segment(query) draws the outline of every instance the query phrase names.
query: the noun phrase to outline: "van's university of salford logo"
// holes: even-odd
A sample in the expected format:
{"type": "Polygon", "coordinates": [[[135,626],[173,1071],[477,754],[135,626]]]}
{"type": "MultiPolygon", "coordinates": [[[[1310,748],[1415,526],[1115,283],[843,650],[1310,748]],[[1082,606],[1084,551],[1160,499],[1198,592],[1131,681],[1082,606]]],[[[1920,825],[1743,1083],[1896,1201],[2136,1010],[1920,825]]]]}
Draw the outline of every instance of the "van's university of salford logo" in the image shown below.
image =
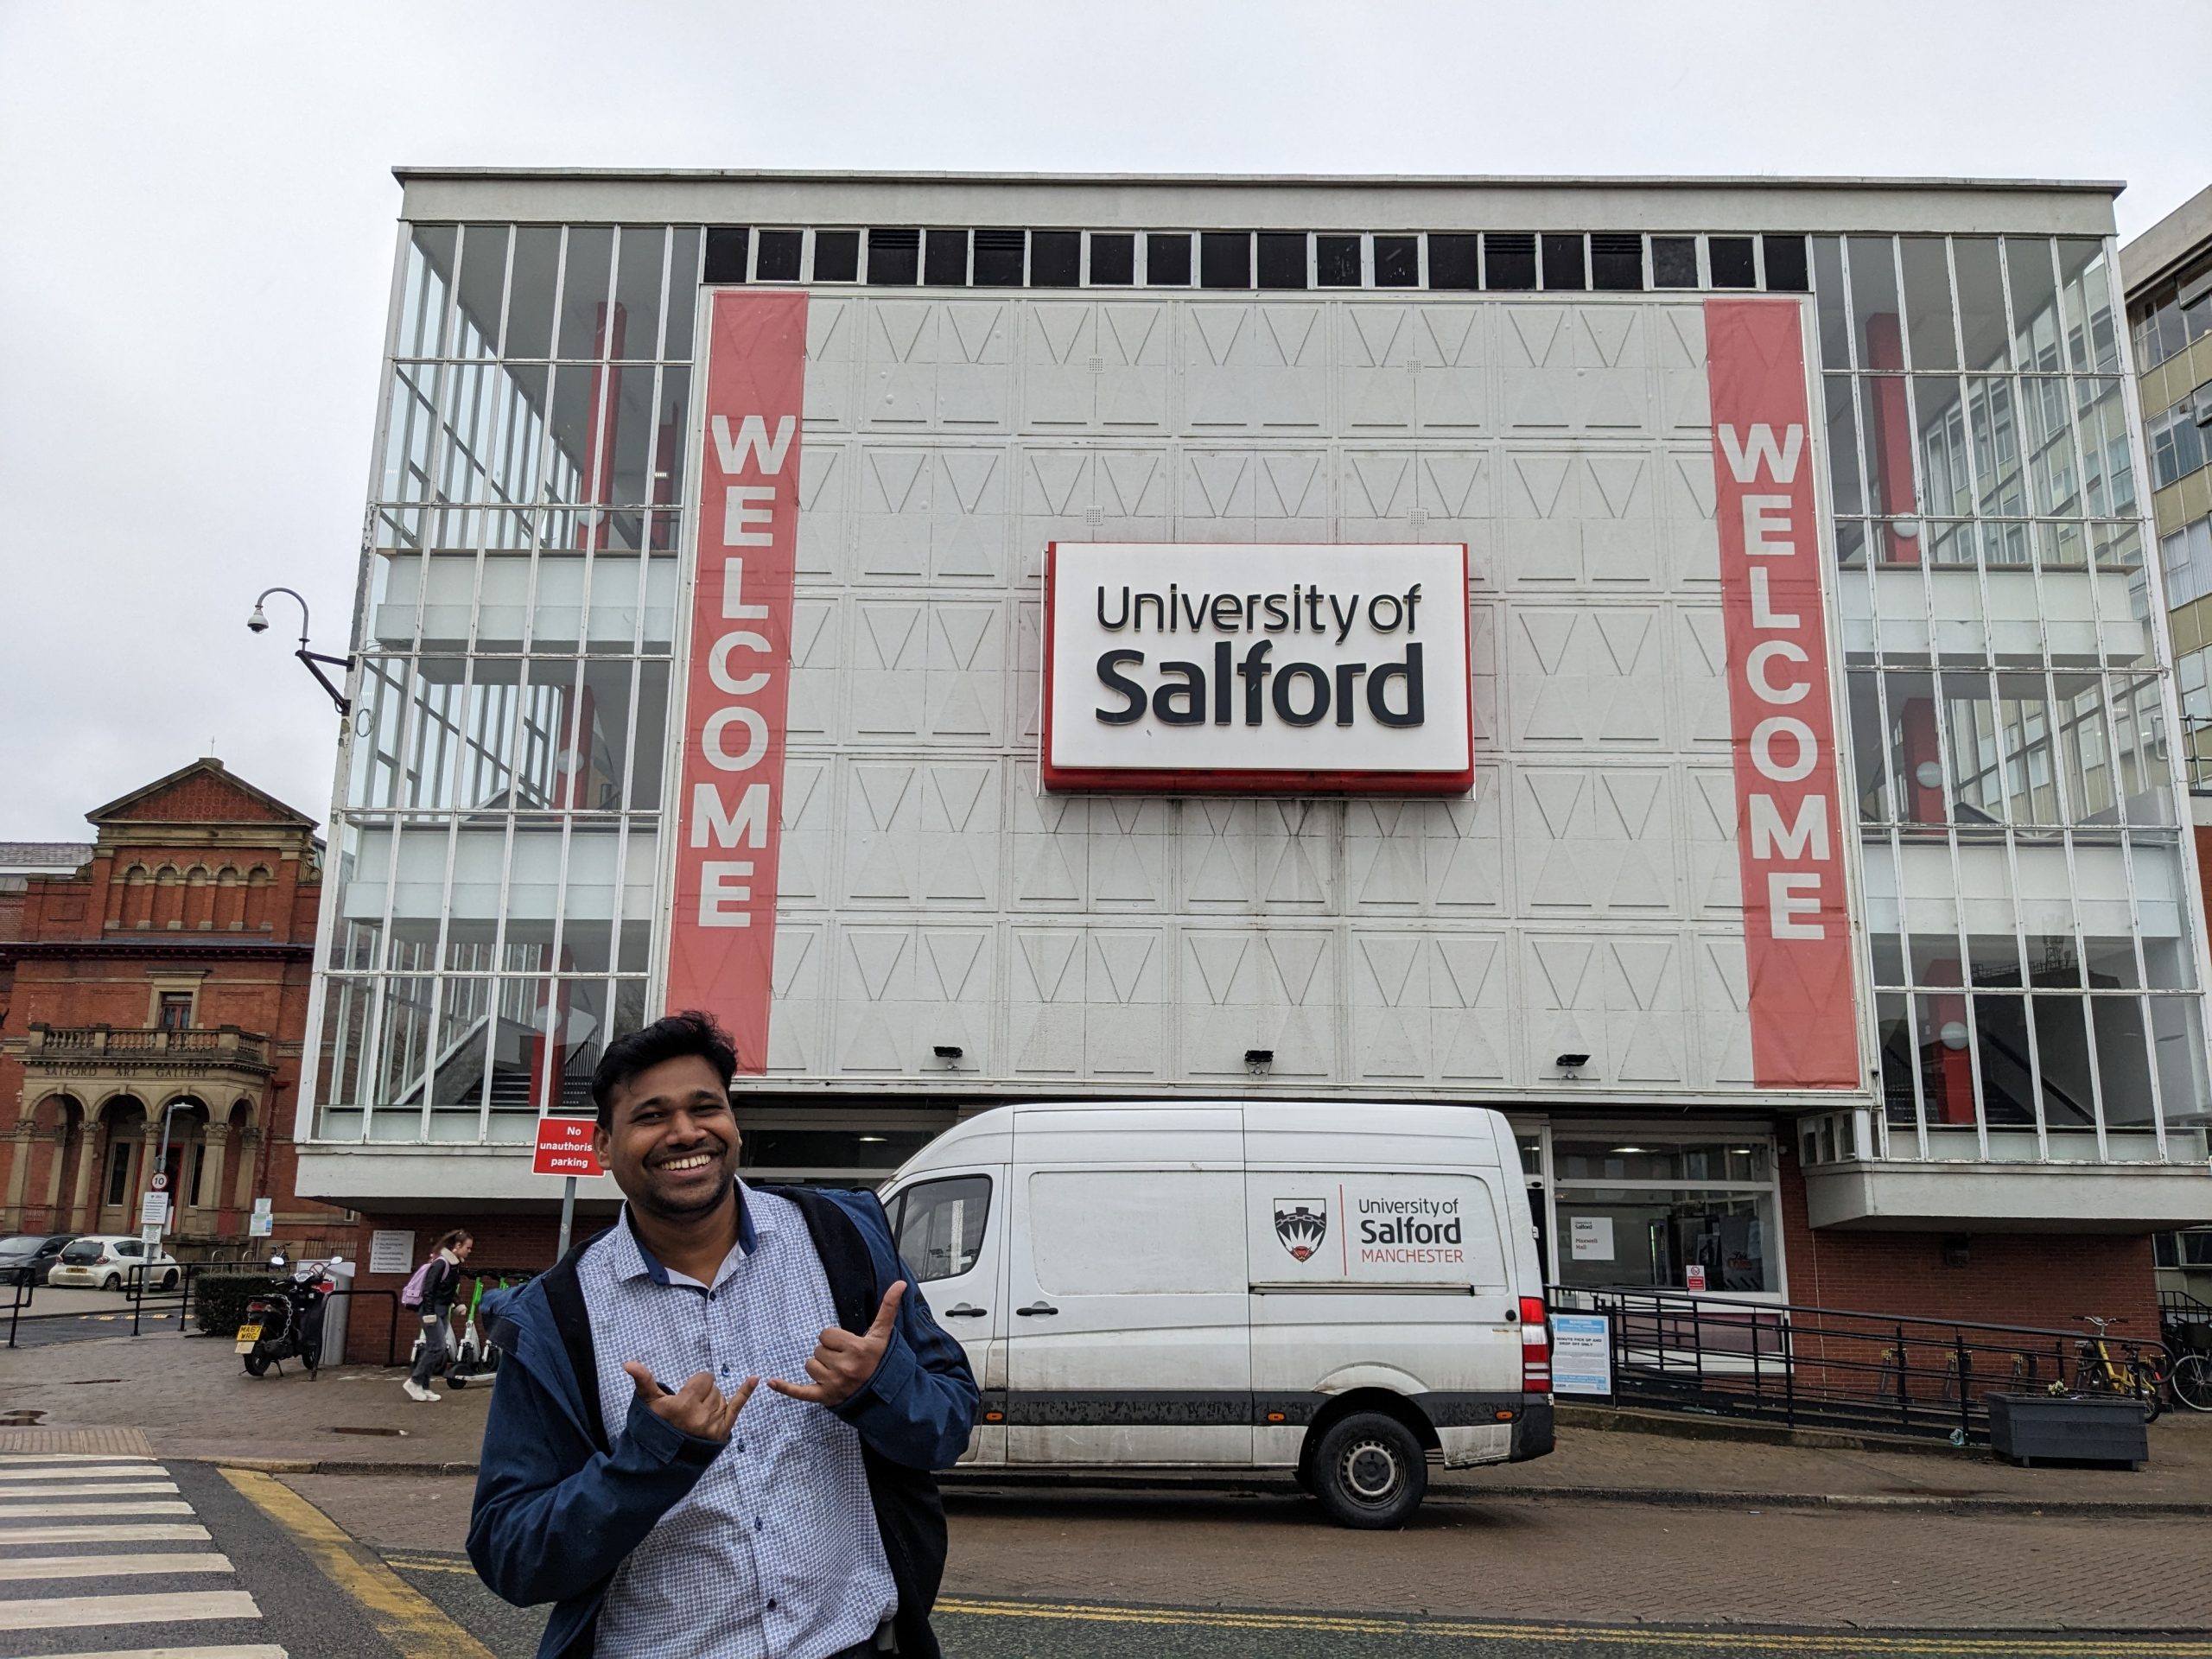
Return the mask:
{"type": "Polygon", "coordinates": [[[1325,1199],[1313,1198],[1278,1198],[1273,1201],[1274,1229],[1282,1244],[1295,1260],[1302,1262],[1311,1258],[1325,1240],[1327,1229],[1325,1199]]]}

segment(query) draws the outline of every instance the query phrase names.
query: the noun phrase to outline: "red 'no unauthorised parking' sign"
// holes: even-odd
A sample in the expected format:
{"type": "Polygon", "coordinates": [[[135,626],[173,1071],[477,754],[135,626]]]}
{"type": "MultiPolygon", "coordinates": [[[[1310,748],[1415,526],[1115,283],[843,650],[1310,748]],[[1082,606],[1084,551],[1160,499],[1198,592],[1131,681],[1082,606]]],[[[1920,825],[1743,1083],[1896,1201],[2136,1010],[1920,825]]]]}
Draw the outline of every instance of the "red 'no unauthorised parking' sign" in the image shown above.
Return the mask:
{"type": "Polygon", "coordinates": [[[592,1141],[596,1120],[587,1118],[544,1117],[539,1121],[533,1161],[533,1173],[543,1175],[569,1176],[599,1176],[606,1173],[595,1154],[592,1141]]]}

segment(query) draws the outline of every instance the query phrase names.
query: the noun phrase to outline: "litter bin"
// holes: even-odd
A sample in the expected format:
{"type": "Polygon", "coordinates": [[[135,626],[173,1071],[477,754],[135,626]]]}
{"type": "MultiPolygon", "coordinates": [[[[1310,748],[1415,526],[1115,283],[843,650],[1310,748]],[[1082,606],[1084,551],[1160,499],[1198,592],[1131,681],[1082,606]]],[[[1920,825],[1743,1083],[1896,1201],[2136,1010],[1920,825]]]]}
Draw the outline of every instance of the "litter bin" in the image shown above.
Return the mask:
{"type": "Polygon", "coordinates": [[[321,1349],[319,1365],[326,1366],[344,1363],[346,1357],[346,1340],[350,1315],[351,1290],[357,1264],[334,1256],[326,1263],[325,1274],[334,1287],[322,1308],[321,1349]]]}

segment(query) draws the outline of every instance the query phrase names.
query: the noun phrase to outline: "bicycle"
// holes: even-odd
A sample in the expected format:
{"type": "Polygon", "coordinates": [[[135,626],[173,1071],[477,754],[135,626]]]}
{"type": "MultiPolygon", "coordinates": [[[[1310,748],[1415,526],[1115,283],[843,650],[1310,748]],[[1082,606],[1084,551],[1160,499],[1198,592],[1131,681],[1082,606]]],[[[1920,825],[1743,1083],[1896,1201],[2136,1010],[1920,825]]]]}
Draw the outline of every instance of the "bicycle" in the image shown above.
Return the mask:
{"type": "MultiPolygon", "coordinates": [[[[2109,1395],[2133,1398],[2141,1410],[2146,1424],[2156,1421],[2163,1408],[2166,1374],[2152,1357],[2135,1352],[2132,1344],[2124,1357],[2115,1357],[2107,1334],[2110,1326],[2122,1320],[2086,1315],[2078,1317],[2094,1328],[2094,1336],[2080,1340],[2077,1350],[2077,1366],[2072,1392],[2082,1395],[2109,1395]]],[[[2069,1392],[2062,1378],[2050,1385],[2053,1395],[2069,1392]]]]}
{"type": "Polygon", "coordinates": [[[2212,1325],[2201,1321],[2177,1321],[2169,1328],[2161,1328],[2170,1352],[2175,1356],[2167,1380],[2170,1390],[2176,1403],[2197,1412],[2212,1412],[2212,1325]]]}

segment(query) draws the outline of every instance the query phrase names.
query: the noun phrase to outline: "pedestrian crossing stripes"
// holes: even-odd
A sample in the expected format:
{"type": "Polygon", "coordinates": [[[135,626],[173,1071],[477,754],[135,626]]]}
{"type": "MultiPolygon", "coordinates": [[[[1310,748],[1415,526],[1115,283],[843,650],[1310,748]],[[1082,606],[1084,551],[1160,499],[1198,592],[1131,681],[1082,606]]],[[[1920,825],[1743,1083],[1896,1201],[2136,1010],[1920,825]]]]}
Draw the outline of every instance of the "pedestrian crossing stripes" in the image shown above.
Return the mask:
{"type": "Polygon", "coordinates": [[[167,1623],[218,1618],[258,1618],[261,1614],[251,1596],[243,1592],[133,1593],[0,1600],[0,1631],[131,1624],[167,1623]]]}
{"type": "Polygon", "coordinates": [[[239,1626],[264,1618],[229,1554],[213,1549],[211,1532],[188,1498],[171,1470],[141,1452],[0,1454],[0,1637],[19,1632],[41,1653],[68,1659],[288,1659],[281,1644],[228,1640],[251,1632],[239,1626]],[[132,1626],[143,1629],[142,1646],[116,1645],[132,1626]]]}
{"type": "Polygon", "coordinates": [[[207,1541],[211,1536],[205,1527],[194,1523],[147,1522],[116,1525],[0,1526],[0,1550],[14,1545],[103,1542],[207,1541]]]}
{"type": "Polygon", "coordinates": [[[190,1504],[181,1500],[102,1501],[0,1503],[0,1521],[21,1517],[63,1516],[86,1516],[104,1515],[190,1515],[193,1511],[190,1504]]]}
{"type": "Polygon", "coordinates": [[[142,1574],[216,1573],[229,1573],[233,1570],[227,1556],[220,1554],[164,1553],[0,1558],[0,1582],[142,1574]]]}

